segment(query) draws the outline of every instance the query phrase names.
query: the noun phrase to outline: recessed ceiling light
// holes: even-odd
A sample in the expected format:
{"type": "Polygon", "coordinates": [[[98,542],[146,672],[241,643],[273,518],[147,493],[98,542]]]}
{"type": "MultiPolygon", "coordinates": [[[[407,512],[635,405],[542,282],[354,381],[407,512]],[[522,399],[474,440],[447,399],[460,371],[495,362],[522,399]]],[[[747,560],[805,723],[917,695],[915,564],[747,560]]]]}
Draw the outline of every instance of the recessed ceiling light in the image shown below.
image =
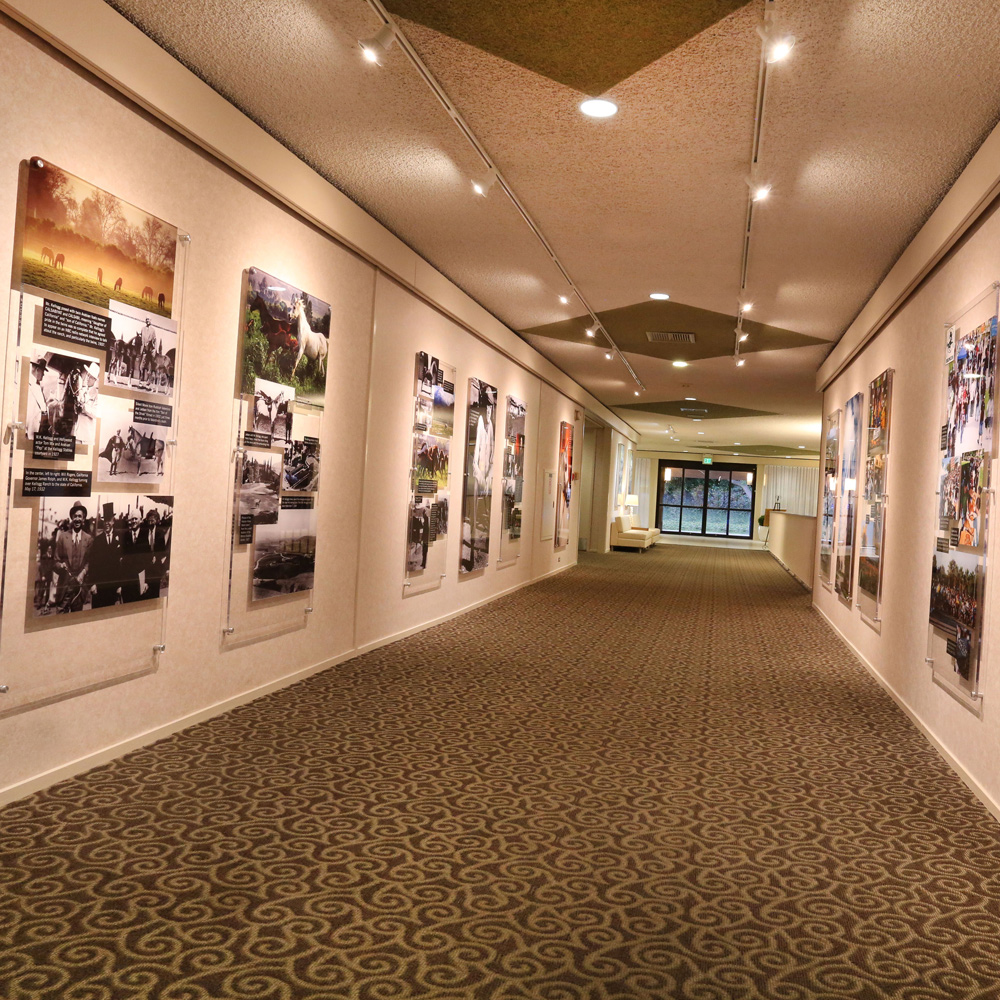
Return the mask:
{"type": "Polygon", "coordinates": [[[704,431],[698,431],[697,434],[702,435],[706,434],[705,433],[704,431]]]}
{"type": "Polygon", "coordinates": [[[655,292],[650,294],[649,298],[654,300],[658,300],[662,301],[669,300],[670,296],[668,293],[659,292],[655,292]]]}
{"type": "Polygon", "coordinates": [[[672,363],[673,367],[679,368],[683,368],[688,366],[688,362],[681,360],[674,360],[672,363]]]}
{"type": "Polygon", "coordinates": [[[693,418],[693,422],[701,422],[702,418],[693,418]]]}
{"type": "Polygon", "coordinates": [[[634,393],[635,396],[639,396],[640,394],[639,390],[635,390],[634,393]]]}
{"type": "Polygon", "coordinates": [[[580,111],[589,117],[598,118],[607,118],[616,114],[618,110],[618,106],[613,101],[598,98],[585,100],[579,106],[580,111]]]}
{"type": "Polygon", "coordinates": [[[585,332],[587,336],[593,338],[595,335],[595,331],[591,328],[587,328],[585,332]]]}
{"type": "Polygon", "coordinates": [[[798,446],[799,449],[805,449],[806,446],[798,446]]]}
{"type": "Polygon", "coordinates": [[[606,351],[605,356],[606,360],[611,360],[613,357],[612,353],[606,351]]]}
{"type": "Polygon", "coordinates": [[[744,366],[745,362],[745,359],[741,358],[740,357],[737,361],[737,366],[740,367],[744,366]]]}
{"type": "Polygon", "coordinates": [[[685,401],[697,401],[695,397],[685,397],[685,401]]]}
{"type": "Polygon", "coordinates": [[[765,63],[772,64],[781,61],[788,57],[795,44],[795,36],[788,35],[783,37],[774,39],[768,46],[765,57],[765,63]]]}
{"type": "Polygon", "coordinates": [[[567,296],[563,295],[559,295],[559,301],[563,304],[568,304],[569,300],[567,296]]]}
{"type": "Polygon", "coordinates": [[[741,442],[734,442],[734,446],[740,446],[741,444],[741,442]]]}

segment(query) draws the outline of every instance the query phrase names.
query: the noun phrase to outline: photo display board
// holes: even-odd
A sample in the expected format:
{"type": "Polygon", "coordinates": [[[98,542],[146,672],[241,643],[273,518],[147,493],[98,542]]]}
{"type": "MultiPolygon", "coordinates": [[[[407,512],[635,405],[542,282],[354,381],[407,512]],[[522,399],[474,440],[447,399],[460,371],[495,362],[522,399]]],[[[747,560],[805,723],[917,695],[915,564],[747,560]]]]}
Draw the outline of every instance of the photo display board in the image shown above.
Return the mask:
{"type": "Polygon", "coordinates": [[[416,354],[414,398],[413,442],[407,517],[407,532],[404,594],[410,596],[439,588],[447,573],[447,555],[451,488],[451,445],[454,428],[456,369],[423,351],[416,354]]]}
{"type": "Polygon", "coordinates": [[[0,682],[10,689],[0,701],[0,714],[55,700],[154,671],[164,647],[174,523],[173,456],[176,444],[182,341],[178,318],[189,237],[157,217],[61,167],[34,158],[22,163],[19,205],[22,209],[6,353],[9,475],[4,522],[4,561],[0,574],[0,682]]]}
{"type": "Polygon", "coordinates": [[[890,436],[893,370],[888,369],[870,383],[866,440],[866,461],[864,489],[860,506],[861,530],[858,569],[858,606],[863,618],[876,626],[880,621],[880,613],[882,586],[882,553],[884,545],[887,497],[886,489],[890,436]]]}
{"type": "Polygon", "coordinates": [[[233,482],[231,543],[221,626],[226,641],[237,644],[265,638],[295,627],[303,627],[312,607],[318,529],[317,510],[323,455],[321,447],[332,307],[327,302],[257,267],[244,271],[239,327],[240,345],[233,416],[233,482]]]}
{"type": "Polygon", "coordinates": [[[841,411],[838,409],[827,416],[824,443],[824,469],[820,542],[820,580],[828,589],[833,586],[833,560],[837,499],[838,466],[840,451],[840,425],[841,411]]]}
{"type": "Polygon", "coordinates": [[[623,490],[623,486],[625,465],[625,446],[624,442],[619,442],[617,446],[616,464],[615,468],[614,501],[615,506],[619,508],[624,506],[625,494],[623,490]]]}
{"type": "Polygon", "coordinates": [[[860,445],[862,427],[863,393],[857,393],[848,400],[844,407],[843,436],[838,487],[839,498],[836,521],[835,578],[835,589],[839,597],[849,605],[853,591],[854,555],[856,527],[856,508],[858,484],[860,445]]]}
{"type": "Polygon", "coordinates": [[[556,502],[554,548],[559,549],[568,546],[570,532],[570,508],[573,478],[573,425],[566,422],[560,422],[556,502]]]}
{"type": "Polygon", "coordinates": [[[525,445],[526,403],[508,395],[506,399],[506,410],[503,467],[503,509],[499,551],[499,563],[509,563],[519,558],[522,531],[525,445]]]}
{"type": "Polygon", "coordinates": [[[985,628],[984,618],[991,479],[996,454],[993,428],[997,343],[998,283],[993,284],[946,326],[942,396],[943,416],[939,439],[940,483],[935,514],[936,528],[932,565],[927,660],[931,663],[934,679],[975,712],[982,711],[979,684],[985,628]]]}
{"type": "Polygon", "coordinates": [[[490,542],[490,523],[492,507],[493,464],[495,441],[495,417],[499,390],[480,379],[470,378],[467,417],[467,435],[460,570],[462,574],[484,570],[488,566],[490,542]]]}

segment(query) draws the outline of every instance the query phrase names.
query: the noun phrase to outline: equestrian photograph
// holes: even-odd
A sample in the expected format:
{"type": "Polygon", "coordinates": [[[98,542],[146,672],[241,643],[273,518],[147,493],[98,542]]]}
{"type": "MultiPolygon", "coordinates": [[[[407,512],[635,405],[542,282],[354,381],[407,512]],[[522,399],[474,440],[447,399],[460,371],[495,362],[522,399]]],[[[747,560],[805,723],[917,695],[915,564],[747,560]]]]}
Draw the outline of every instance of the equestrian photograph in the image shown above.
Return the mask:
{"type": "Polygon", "coordinates": [[[57,167],[36,159],[27,168],[26,205],[20,263],[20,282],[106,309],[113,300],[167,317],[171,316],[177,237],[177,229],[112,194],[57,167]]]}
{"type": "Polygon", "coordinates": [[[173,506],[173,497],[117,493],[93,495],[82,499],[44,497],[40,500],[32,604],[34,617],[71,614],[165,597],[168,585],[173,506]]]}
{"type": "Polygon", "coordinates": [[[293,411],[295,400],[295,390],[287,386],[257,378],[254,384],[253,400],[249,416],[249,429],[257,433],[270,435],[272,445],[283,446],[292,441],[293,411]]]}
{"type": "Polygon", "coordinates": [[[27,402],[24,425],[27,438],[33,440],[36,434],[75,437],[78,444],[90,445],[94,443],[99,395],[99,363],[94,360],[33,347],[29,360],[27,402]]]}
{"type": "Polygon", "coordinates": [[[242,336],[241,395],[252,395],[255,391],[255,380],[260,379],[290,387],[299,401],[320,407],[324,406],[331,317],[331,305],[254,267],[246,272],[246,294],[242,336]]]}
{"type": "Polygon", "coordinates": [[[102,395],[99,406],[99,416],[97,466],[97,481],[101,483],[118,483],[141,482],[153,486],[163,483],[168,428],[133,420],[133,404],[131,400],[102,395]]]}
{"type": "Polygon", "coordinates": [[[173,397],[178,336],[176,321],[161,317],[147,311],[112,301],[109,307],[111,330],[107,342],[104,385],[160,395],[169,398],[173,397]]]}

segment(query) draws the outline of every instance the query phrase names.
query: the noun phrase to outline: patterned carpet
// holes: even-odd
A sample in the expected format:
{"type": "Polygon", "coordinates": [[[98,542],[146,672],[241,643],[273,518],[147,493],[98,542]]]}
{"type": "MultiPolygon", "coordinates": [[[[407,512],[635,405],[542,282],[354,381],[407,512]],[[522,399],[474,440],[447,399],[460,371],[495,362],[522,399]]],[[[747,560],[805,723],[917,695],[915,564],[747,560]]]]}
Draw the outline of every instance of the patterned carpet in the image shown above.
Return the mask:
{"type": "Polygon", "coordinates": [[[1000,986],[1000,828],[811,609],[809,597],[765,552],[665,547],[582,558],[580,567],[125,757],[0,811],[0,994],[2,998],[208,1000],[456,998],[786,1000],[805,998],[996,999],[1000,986]]]}

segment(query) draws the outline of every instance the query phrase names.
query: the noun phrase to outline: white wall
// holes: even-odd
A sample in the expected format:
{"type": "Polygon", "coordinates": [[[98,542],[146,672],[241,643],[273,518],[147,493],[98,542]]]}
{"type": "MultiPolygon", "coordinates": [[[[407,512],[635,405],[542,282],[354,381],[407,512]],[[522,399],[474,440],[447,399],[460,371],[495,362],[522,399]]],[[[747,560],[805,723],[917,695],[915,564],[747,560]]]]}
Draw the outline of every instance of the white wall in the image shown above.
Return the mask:
{"type": "MultiPolygon", "coordinates": [[[[167,646],[155,673],[0,718],[0,800],[17,797],[235,703],[531,581],[576,563],[579,501],[572,503],[569,545],[561,550],[538,540],[538,499],[542,469],[557,468],[559,421],[575,423],[576,469],[582,442],[582,408],[490,344],[487,334],[470,333],[282,206],[6,20],[0,18],[3,95],[0,110],[0,261],[12,261],[19,162],[36,154],[191,232],[184,326],[167,646]],[[227,648],[221,638],[222,597],[231,509],[232,388],[239,344],[242,271],[253,264],[332,302],[331,365],[323,437],[323,482],[319,497],[315,613],[287,635],[227,648]],[[402,589],[413,407],[414,356],[422,349],[458,367],[452,467],[453,492],[461,494],[468,377],[484,379],[528,405],[522,556],[514,565],[487,570],[459,579],[458,532],[449,538],[448,577],[439,591],[405,599],[402,589]]],[[[77,621],[26,635],[24,611],[6,607],[2,637],[25,642],[3,645],[0,683],[10,683],[12,698],[44,686],[46,662],[66,662],[81,634],[77,621]]],[[[31,547],[30,510],[15,507],[8,544],[23,573],[31,547]]],[[[498,423],[495,476],[501,475],[503,425],[498,423]]],[[[5,391],[9,403],[14,349],[7,356],[5,391]]],[[[493,546],[498,544],[500,502],[494,503],[493,546]]],[[[114,658],[115,643],[104,641],[101,655],[114,658]]]]}
{"type": "Polygon", "coordinates": [[[1000,718],[993,701],[1000,696],[1000,660],[997,643],[990,635],[998,622],[997,569],[988,578],[984,612],[987,625],[986,647],[980,675],[985,707],[979,720],[933,680],[926,664],[930,575],[936,523],[940,427],[942,420],[940,401],[945,322],[1000,276],[1000,216],[995,209],[950,254],[875,339],[871,341],[824,393],[824,418],[858,391],[867,394],[869,382],[890,366],[894,369],[885,546],[883,552],[883,600],[880,634],[865,624],[853,604],[848,607],[818,581],[818,564],[813,592],[815,605],[876,672],[997,813],[1000,800],[1000,718]]]}

